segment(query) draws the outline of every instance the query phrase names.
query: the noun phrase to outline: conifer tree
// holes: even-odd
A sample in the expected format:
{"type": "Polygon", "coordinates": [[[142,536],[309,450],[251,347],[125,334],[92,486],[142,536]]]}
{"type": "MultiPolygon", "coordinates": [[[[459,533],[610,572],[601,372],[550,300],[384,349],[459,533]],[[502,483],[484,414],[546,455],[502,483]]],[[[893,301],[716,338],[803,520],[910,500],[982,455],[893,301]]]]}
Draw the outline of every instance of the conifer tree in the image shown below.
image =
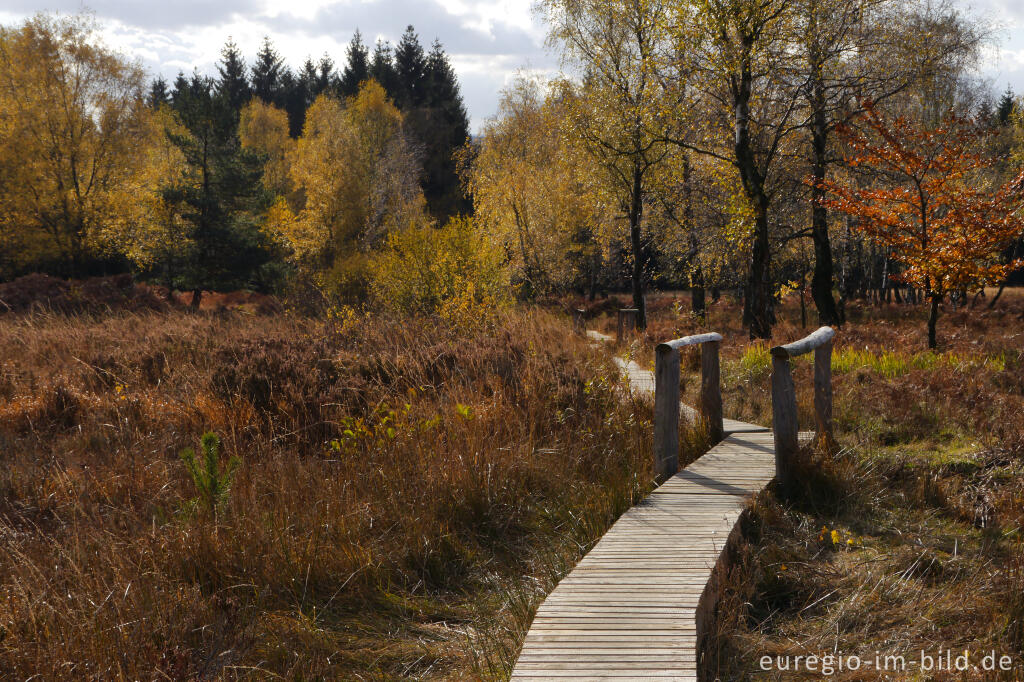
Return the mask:
{"type": "Polygon", "coordinates": [[[404,109],[421,105],[425,96],[425,79],[427,68],[427,60],[422,46],[413,26],[409,24],[403,34],[397,47],[394,52],[394,63],[397,80],[398,89],[393,95],[400,108],[404,109]]]}
{"type": "Polygon", "coordinates": [[[314,101],[317,96],[333,88],[337,79],[334,62],[325,51],[317,65],[316,84],[313,96],[311,97],[310,102],[314,101]]]}
{"type": "Polygon", "coordinates": [[[147,103],[150,107],[156,109],[161,105],[170,103],[170,95],[166,81],[162,76],[157,76],[152,82],[147,98],[147,103]]]}
{"type": "Polygon", "coordinates": [[[177,110],[181,101],[187,96],[189,88],[189,81],[180,70],[175,78],[170,94],[170,100],[172,107],[177,110]]]}
{"type": "MultiPolygon", "coordinates": [[[[369,57],[368,49],[363,45],[361,32],[357,29],[347,49],[347,63],[339,80],[339,94],[343,97],[350,97],[355,95],[358,91],[360,84],[370,76],[369,57]]],[[[382,48],[378,42],[378,51],[382,48]]],[[[374,58],[376,64],[377,58],[376,52],[374,58]]]]}
{"type": "Polygon", "coordinates": [[[269,37],[265,37],[251,70],[252,94],[267,103],[273,104],[280,103],[282,92],[282,79],[287,70],[281,57],[273,47],[269,37]]]}
{"type": "Polygon", "coordinates": [[[424,79],[424,104],[425,116],[418,136],[425,149],[424,160],[424,192],[432,212],[439,221],[445,222],[447,218],[458,213],[469,211],[471,206],[463,191],[458,175],[454,156],[456,151],[464,146],[469,137],[469,122],[456,75],[439,41],[435,40],[427,58],[424,79]]]}
{"type": "Polygon", "coordinates": [[[183,176],[176,182],[162,189],[163,200],[175,206],[188,227],[180,255],[182,260],[178,285],[193,291],[192,307],[199,307],[203,289],[228,290],[254,285],[260,269],[272,255],[258,226],[257,217],[266,208],[267,198],[261,184],[262,164],[258,154],[241,148],[236,134],[237,116],[226,97],[218,92],[216,80],[196,75],[175,93],[174,106],[187,130],[186,134],[167,133],[171,142],[181,150],[187,165],[183,176]]]}
{"type": "Polygon", "coordinates": [[[369,75],[381,85],[390,98],[394,99],[398,88],[398,76],[396,71],[391,48],[387,42],[378,40],[369,69],[369,75]]]}
{"type": "Polygon", "coordinates": [[[1010,122],[1015,109],[1015,97],[1012,89],[1008,86],[998,102],[995,115],[998,125],[1003,126],[1007,126],[1010,122]]]}
{"type": "Polygon", "coordinates": [[[247,77],[245,61],[236,45],[230,37],[221,50],[221,59],[217,66],[219,78],[216,84],[217,93],[226,100],[228,104],[237,114],[249,100],[252,95],[247,77]]]}

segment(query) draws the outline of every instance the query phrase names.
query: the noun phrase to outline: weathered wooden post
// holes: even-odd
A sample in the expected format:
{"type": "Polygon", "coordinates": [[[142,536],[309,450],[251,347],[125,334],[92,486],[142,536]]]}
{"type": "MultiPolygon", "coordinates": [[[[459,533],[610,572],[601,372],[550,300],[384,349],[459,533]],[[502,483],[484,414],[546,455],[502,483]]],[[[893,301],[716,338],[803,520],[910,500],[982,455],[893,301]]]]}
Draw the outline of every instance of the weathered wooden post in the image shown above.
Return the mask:
{"type": "Polygon", "coordinates": [[[655,349],[654,464],[655,473],[658,479],[674,475],[678,469],[678,437],[680,406],[680,354],[678,349],[669,344],[658,344],[655,349]]]}
{"type": "Polygon", "coordinates": [[[701,347],[701,391],[699,408],[707,421],[710,435],[712,442],[718,442],[724,438],[724,431],[720,371],[719,351],[721,342],[717,340],[710,340],[703,343],[701,347]]]}
{"type": "Polygon", "coordinates": [[[772,370],[772,395],[773,427],[776,468],[776,476],[781,486],[786,490],[792,483],[792,464],[798,450],[798,425],[795,392],[788,356],[774,355],[773,349],[772,370]]]}
{"type": "Polygon", "coordinates": [[[784,490],[794,485],[794,461],[799,449],[798,433],[797,405],[790,363],[790,359],[814,350],[815,354],[814,384],[815,388],[815,410],[819,439],[831,439],[832,407],[831,372],[831,350],[834,331],[831,327],[822,327],[811,334],[795,342],[772,348],[772,405],[777,479],[784,490]]]}
{"type": "Polygon", "coordinates": [[[639,316],[639,311],[635,308],[626,308],[618,310],[617,338],[617,343],[621,344],[625,337],[626,331],[634,331],[637,327],[639,316]]]}
{"type": "Polygon", "coordinates": [[[707,421],[711,436],[716,442],[724,436],[719,361],[719,348],[722,337],[715,332],[681,338],[657,345],[655,351],[654,467],[657,478],[666,478],[675,474],[679,466],[679,446],[678,437],[680,406],[680,349],[686,346],[701,345],[701,390],[699,410],[703,418],[707,421]]]}
{"type": "Polygon", "coordinates": [[[817,438],[820,445],[830,449],[833,445],[832,422],[832,406],[833,398],[831,374],[832,339],[831,338],[815,349],[814,382],[814,400],[816,420],[817,438]]]}
{"type": "Polygon", "coordinates": [[[573,328],[576,333],[583,334],[585,329],[585,309],[575,309],[573,312],[573,328]]]}

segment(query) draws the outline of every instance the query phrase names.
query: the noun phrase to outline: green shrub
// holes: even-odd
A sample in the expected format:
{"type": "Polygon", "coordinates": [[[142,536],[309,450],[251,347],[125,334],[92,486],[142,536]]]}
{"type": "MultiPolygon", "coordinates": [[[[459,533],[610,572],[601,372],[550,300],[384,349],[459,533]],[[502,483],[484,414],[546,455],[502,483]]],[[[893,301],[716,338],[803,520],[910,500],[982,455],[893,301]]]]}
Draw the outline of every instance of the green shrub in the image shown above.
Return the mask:
{"type": "Polygon", "coordinates": [[[229,492],[232,478],[235,470],[240,462],[239,457],[231,457],[222,471],[220,463],[221,442],[218,436],[211,432],[206,432],[201,439],[202,457],[198,459],[193,448],[186,448],[179,454],[198,492],[198,497],[192,501],[203,511],[211,511],[221,508],[229,492]]]}

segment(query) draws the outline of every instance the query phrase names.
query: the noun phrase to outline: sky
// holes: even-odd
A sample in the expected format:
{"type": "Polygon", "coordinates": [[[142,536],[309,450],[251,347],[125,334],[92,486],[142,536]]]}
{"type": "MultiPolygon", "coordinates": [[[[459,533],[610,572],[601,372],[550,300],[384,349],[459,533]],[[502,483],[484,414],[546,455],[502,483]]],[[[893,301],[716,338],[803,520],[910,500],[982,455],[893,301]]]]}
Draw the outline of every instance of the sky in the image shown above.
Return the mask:
{"type": "MultiPolygon", "coordinates": [[[[473,132],[496,112],[501,90],[522,70],[541,76],[558,72],[558,57],[545,46],[546,29],[540,16],[533,11],[533,0],[276,0],[88,0],[4,0],[0,9],[0,25],[16,24],[38,11],[73,13],[89,8],[100,22],[105,44],[139,60],[150,73],[172,80],[178,71],[214,74],[221,47],[230,36],[250,61],[267,35],[291,67],[296,70],[308,55],[316,61],[326,52],[343,65],[346,47],[357,27],[370,47],[380,38],[395,44],[407,25],[413,25],[426,49],[436,38],[443,44],[459,77],[473,132]]],[[[994,45],[986,51],[981,73],[999,93],[1008,86],[1024,94],[1024,3],[1019,0],[954,0],[963,9],[985,20],[994,30],[994,45]]]]}

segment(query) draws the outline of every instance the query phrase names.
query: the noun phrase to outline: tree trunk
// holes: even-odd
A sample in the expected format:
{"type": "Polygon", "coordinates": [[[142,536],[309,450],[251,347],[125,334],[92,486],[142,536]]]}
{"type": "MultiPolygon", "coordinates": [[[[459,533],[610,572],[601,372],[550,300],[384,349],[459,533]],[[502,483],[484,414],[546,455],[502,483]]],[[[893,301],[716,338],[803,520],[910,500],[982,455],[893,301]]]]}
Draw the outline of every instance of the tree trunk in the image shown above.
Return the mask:
{"type": "Polygon", "coordinates": [[[929,292],[930,304],[930,312],[928,320],[928,347],[933,350],[937,348],[936,326],[938,317],[940,297],[933,292],[929,292]]]}
{"type": "Polygon", "coordinates": [[[191,308],[194,310],[199,310],[202,297],[202,289],[200,288],[193,289],[193,294],[191,304],[191,308]]]}
{"type": "Polygon", "coordinates": [[[815,68],[811,70],[815,75],[811,84],[811,103],[813,110],[811,131],[812,175],[811,195],[812,219],[811,232],[815,255],[814,267],[811,283],[811,291],[818,313],[820,324],[829,326],[840,323],[839,315],[832,292],[834,274],[831,248],[828,230],[827,210],[821,202],[826,194],[821,184],[826,177],[828,123],[825,109],[826,105],[824,87],[815,68]]]}
{"type": "Polygon", "coordinates": [[[689,256],[691,271],[690,283],[691,287],[691,308],[696,319],[703,323],[706,318],[706,307],[705,284],[699,256],[699,245],[693,221],[693,207],[692,203],[691,168],[689,156],[685,156],[683,162],[684,218],[685,228],[688,232],[690,241],[690,251],[689,256]]]}
{"type": "Polygon", "coordinates": [[[807,316],[805,298],[806,291],[805,290],[804,280],[801,280],[801,285],[799,293],[801,316],[801,328],[806,330],[807,322],[807,316]]]}
{"type": "Polygon", "coordinates": [[[749,338],[770,338],[774,320],[772,295],[771,260],[767,213],[769,202],[765,189],[765,177],[758,167],[750,137],[749,106],[753,76],[749,63],[744,63],[733,86],[735,147],[734,148],[737,166],[745,194],[754,210],[754,237],[752,249],[750,273],[746,288],[744,306],[744,318],[749,324],[749,338]]]}
{"type": "Polygon", "coordinates": [[[638,310],[637,329],[642,330],[647,327],[644,293],[642,249],[641,228],[642,210],[643,170],[639,165],[635,163],[633,173],[632,194],[629,215],[630,238],[633,258],[632,285],[633,306],[638,310]]]}
{"type": "Polygon", "coordinates": [[[767,203],[765,200],[755,212],[755,231],[752,254],[751,270],[748,285],[748,292],[750,325],[749,334],[751,339],[771,339],[774,320],[774,311],[770,268],[771,258],[767,218],[767,203]]]}
{"type": "MultiPolygon", "coordinates": [[[[1001,283],[996,293],[988,305],[988,309],[993,309],[996,303],[1001,296],[1008,282],[1009,276],[1001,282],[1001,283]]],[[[1017,260],[1021,244],[1021,239],[1016,241],[1013,252],[1011,256],[1010,262],[1017,260]]]]}
{"type": "Polygon", "coordinates": [[[589,293],[588,300],[591,302],[595,301],[597,293],[597,279],[598,265],[600,256],[596,251],[591,260],[589,284],[589,293]]]}
{"type": "Polygon", "coordinates": [[[691,303],[692,311],[695,317],[703,323],[706,318],[706,297],[702,272],[698,264],[693,273],[691,281],[691,303]]]}

